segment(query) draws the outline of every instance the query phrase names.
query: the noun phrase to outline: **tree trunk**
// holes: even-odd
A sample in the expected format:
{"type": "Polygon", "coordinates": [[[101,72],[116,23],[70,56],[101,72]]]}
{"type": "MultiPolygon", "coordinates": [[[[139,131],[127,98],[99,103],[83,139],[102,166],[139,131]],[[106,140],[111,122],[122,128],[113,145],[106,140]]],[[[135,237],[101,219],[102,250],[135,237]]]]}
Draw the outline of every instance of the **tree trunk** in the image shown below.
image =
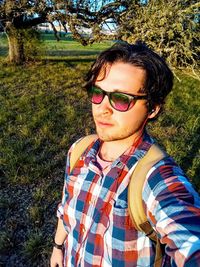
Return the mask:
{"type": "Polygon", "coordinates": [[[9,62],[20,65],[21,64],[23,64],[25,60],[24,43],[24,37],[23,30],[15,28],[11,23],[9,23],[6,28],[6,32],[8,40],[9,48],[9,53],[8,58],[9,62]]]}

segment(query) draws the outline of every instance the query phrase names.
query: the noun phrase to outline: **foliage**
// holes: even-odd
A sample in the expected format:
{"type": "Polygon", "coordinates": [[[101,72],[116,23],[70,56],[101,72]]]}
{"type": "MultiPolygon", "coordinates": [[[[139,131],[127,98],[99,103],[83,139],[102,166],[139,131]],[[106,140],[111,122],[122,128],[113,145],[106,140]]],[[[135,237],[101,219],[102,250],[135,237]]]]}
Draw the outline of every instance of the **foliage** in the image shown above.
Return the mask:
{"type": "Polygon", "coordinates": [[[122,39],[132,43],[139,39],[145,42],[156,51],[166,58],[171,66],[180,67],[192,66],[193,68],[197,67],[198,62],[200,55],[199,25],[200,19],[200,4],[198,0],[187,1],[179,0],[175,1],[171,0],[150,0],[145,3],[141,1],[130,1],[132,2],[121,18],[121,22],[119,30],[119,34],[122,39]]]}
{"type": "Polygon", "coordinates": [[[39,55],[39,46],[41,42],[40,33],[36,28],[32,28],[27,30],[26,29],[25,36],[25,49],[26,59],[29,55],[32,58],[38,55],[39,55]]]}
{"type": "Polygon", "coordinates": [[[38,56],[40,55],[40,46],[42,42],[41,37],[41,35],[39,31],[35,28],[30,28],[32,29],[22,29],[21,31],[23,32],[24,40],[24,52],[26,60],[27,61],[33,60],[38,56]]]}

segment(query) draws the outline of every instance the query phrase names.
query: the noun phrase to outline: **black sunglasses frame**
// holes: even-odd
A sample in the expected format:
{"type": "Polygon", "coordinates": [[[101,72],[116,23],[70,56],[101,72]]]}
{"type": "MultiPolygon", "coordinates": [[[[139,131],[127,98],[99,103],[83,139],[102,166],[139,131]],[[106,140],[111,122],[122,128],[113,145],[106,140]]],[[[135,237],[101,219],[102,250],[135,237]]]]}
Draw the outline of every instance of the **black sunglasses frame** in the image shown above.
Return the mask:
{"type": "Polygon", "coordinates": [[[125,112],[129,110],[130,108],[131,103],[135,102],[134,103],[134,105],[136,101],[139,100],[145,99],[146,101],[148,98],[148,96],[146,95],[136,95],[120,92],[117,91],[113,92],[108,92],[104,90],[99,87],[95,86],[91,86],[91,87],[87,89],[88,95],[90,97],[90,101],[94,104],[101,104],[105,96],[107,95],[109,100],[110,105],[116,110],[121,112],[125,112]],[[119,94],[124,95],[129,97],[129,102],[126,110],[120,110],[113,106],[112,99],[112,95],[114,95],[115,94],[119,94]],[[101,102],[97,103],[93,102],[92,100],[93,92],[93,88],[97,88],[97,89],[104,94],[102,94],[103,96],[101,102]]]}

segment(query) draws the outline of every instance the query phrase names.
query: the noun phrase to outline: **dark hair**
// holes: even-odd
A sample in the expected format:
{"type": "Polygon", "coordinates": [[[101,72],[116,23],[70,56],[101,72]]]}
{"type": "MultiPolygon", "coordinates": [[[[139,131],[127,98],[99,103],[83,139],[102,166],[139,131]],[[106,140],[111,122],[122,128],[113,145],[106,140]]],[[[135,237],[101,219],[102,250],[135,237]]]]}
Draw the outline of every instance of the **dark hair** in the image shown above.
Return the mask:
{"type": "MultiPolygon", "coordinates": [[[[102,52],[98,57],[87,74],[85,88],[87,89],[91,87],[95,82],[101,70],[105,71],[106,64],[112,65],[113,63],[120,62],[128,63],[143,69],[146,73],[146,78],[144,87],[142,92],[146,93],[148,96],[148,101],[149,111],[151,111],[155,106],[157,104],[161,106],[164,104],[166,96],[168,95],[172,88],[173,84],[173,74],[164,60],[164,59],[154,52],[143,43],[138,41],[134,44],[129,44],[125,42],[120,42],[115,44],[110,48],[102,52]]],[[[102,79],[102,81],[105,77],[105,73],[102,79]]]]}

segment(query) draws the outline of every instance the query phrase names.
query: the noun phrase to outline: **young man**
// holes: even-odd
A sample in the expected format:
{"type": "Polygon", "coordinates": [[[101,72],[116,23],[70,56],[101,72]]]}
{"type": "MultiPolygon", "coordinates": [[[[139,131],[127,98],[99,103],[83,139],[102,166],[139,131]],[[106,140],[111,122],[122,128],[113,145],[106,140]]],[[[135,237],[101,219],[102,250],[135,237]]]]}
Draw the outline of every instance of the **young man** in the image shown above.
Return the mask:
{"type": "MultiPolygon", "coordinates": [[[[82,155],[72,170],[70,170],[70,156],[78,141],[70,148],[68,154],[65,181],[62,202],[58,209],[58,223],[51,260],[51,267],[60,266],[79,266],[83,267],[96,266],[108,267],[109,266],[119,267],[153,266],[155,259],[155,243],[143,233],[135,229],[128,212],[127,195],[131,174],[139,161],[147,152],[155,141],[146,133],[145,126],[148,121],[155,118],[161,110],[166,97],[171,90],[173,83],[173,75],[163,59],[143,44],[139,43],[132,45],[124,44],[117,44],[100,54],[88,74],[86,87],[92,104],[92,111],[96,128],[97,136],[82,155]]],[[[188,181],[183,172],[176,164],[172,158],[168,156],[156,163],[149,171],[144,184],[142,197],[145,211],[149,222],[157,233],[161,243],[164,247],[163,251],[162,266],[189,266],[200,266],[200,199],[197,193],[188,181]]]]}

